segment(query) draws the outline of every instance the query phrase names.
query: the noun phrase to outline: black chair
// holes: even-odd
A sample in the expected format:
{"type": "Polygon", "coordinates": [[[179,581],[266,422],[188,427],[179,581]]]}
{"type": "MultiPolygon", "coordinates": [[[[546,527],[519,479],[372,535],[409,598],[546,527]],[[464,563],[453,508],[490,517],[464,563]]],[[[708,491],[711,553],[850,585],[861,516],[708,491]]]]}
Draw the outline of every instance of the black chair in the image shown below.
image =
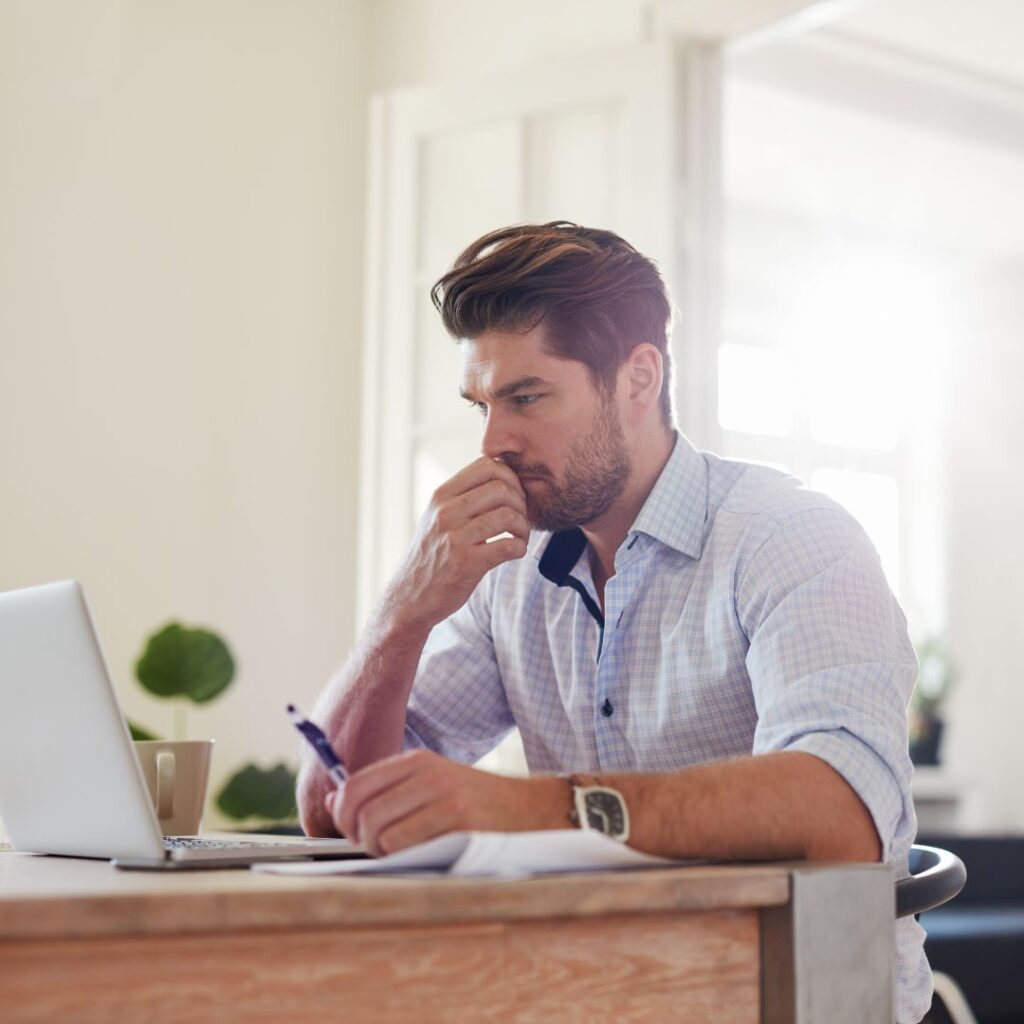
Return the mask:
{"type": "MultiPolygon", "coordinates": [[[[920,921],[927,933],[925,951],[933,969],[953,975],[978,1019],[983,1024],[1022,1024],[1024,1020],[1024,875],[1024,833],[969,834],[935,833],[920,836],[918,842],[950,851],[970,866],[969,877],[963,890],[953,902],[922,914],[920,921]]],[[[935,1024],[946,1024],[936,999],[935,1024]]]]}
{"type": "MultiPolygon", "coordinates": [[[[931,846],[915,845],[911,848],[909,859],[910,876],[896,882],[896,917],[903,917],[920,914],[945,904],[959,894],[966,882],[967,874],[962,860],[950,851],[931,846]]],[[[935,991],[953,1024],[978,1024],[961,990],[952,977],[940,971],[933,971],[935,991]]]]}
{"type": "Polygon", "coordinates": [[[949,851],[933,847],[914,844],[911,848],[909,858],[910,876],[896,883],[896,917],[903,917],[920,914],[939,906],[954,898],[964,887],[967,876],[965,867],[961,859],[949,851]]]}

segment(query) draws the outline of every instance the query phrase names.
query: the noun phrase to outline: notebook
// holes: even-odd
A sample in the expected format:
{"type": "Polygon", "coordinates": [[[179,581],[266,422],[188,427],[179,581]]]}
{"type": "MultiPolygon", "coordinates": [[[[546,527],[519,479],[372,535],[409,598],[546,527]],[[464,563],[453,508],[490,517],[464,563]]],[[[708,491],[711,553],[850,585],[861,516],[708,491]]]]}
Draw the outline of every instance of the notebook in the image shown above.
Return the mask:
{"type": "Polygon", "coordinates": [[[123,868],[170,869],[247,866],[263,860],[364,856],[357,846],[344,839],[308,839],[304,837],[162,837],[125,718],[119,706],[84,593],[76,581],[68,580],[0,594],[0,815],[9,841],[16,850],[45,854],[108,859],[123,868]]]}

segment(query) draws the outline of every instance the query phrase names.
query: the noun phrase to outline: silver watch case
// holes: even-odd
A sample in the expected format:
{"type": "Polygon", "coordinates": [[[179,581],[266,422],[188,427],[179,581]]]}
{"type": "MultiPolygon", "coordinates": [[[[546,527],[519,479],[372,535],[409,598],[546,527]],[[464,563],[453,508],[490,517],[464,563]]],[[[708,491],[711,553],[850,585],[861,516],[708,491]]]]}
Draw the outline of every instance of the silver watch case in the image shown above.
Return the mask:
{"type": "Polygon", "coordinates": [[[573,785],[573,792],[576,815],[581,828],[585,828],[600,832],[624,844],[629,839],[630,825],[628,811],[624,798],[618,791],[608,787],[598,786],[581,786],[573,785]]]}

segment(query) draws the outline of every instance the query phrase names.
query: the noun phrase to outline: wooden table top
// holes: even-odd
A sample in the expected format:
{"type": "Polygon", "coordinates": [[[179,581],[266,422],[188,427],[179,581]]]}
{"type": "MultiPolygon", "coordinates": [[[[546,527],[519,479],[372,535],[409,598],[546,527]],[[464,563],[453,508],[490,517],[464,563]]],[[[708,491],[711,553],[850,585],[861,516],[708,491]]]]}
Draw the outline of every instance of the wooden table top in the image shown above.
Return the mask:
{"type": "Polygon", "coordinates": [[[472,879],[437,876],[424,877],[294,876],[258,874],[245,870],[170,872],[120,871],[104,861],[48,857],[0,851],[0,942],[22,939],[188,933],[273,928],[403,925],[407,926],[475,921],[597,916],[610,914],[759,908],[785,905],[789,899],[792,864],[700,865],[663,869],[570,874],[514,880],[472,879]]]}

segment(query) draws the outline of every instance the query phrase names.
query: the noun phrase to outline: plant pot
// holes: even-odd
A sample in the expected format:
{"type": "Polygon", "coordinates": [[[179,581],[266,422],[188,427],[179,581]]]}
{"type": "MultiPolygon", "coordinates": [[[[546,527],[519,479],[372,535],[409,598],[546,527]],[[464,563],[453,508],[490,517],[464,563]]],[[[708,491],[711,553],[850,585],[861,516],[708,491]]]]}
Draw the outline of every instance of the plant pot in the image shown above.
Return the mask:
{"type": "Polygon", "coordinates": [[[910,757],[913,764],[921,766],[934,766],[940,764],[940,747],[945,723],[940,719],[923,719],[921,731],[917,738],[909,744],[910,757]]]}

